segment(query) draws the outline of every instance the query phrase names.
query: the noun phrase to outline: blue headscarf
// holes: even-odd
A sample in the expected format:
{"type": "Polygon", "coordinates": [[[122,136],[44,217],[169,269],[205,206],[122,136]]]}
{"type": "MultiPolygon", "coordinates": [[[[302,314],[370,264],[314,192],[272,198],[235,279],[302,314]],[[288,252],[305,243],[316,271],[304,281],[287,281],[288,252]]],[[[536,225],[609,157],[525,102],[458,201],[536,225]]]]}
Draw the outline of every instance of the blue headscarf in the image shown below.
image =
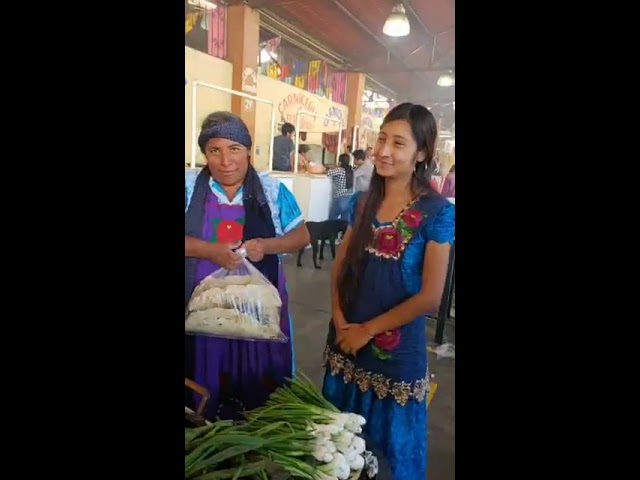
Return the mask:
{"type": "Polygon", "coordinates": [[[239,117],[231,115],[223,121],[215,121],[200,133],[198,140],[198,145],[204,154],[206,144],[210,139],[217,138],[225,139],[236,142],[244,146],[248,149],[251,149],[252,141],[250,133],[245,123],[239,117]]]}

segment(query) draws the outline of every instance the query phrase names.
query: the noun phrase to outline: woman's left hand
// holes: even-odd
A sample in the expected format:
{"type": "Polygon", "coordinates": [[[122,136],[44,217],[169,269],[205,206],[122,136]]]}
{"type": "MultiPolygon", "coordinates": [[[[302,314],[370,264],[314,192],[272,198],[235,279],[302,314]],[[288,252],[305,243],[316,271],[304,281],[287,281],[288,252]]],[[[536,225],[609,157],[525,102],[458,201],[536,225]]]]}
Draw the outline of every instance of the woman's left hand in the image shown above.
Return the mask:
{"type": "Polygon", "coordinates": [[[344,353],[354,355],[361,349],[369,343],[373,338],[368,332],[364,326],[360,324],[348,324],[341,328],[340,337],[338,345],[339,347],[344,353]]]}
{"type": "Polygon", "coordinates": [[[250,261],[254,262],[258,262],[262,260],[264,256],[264,250],[263,239],[257,238],[255,239],[247,240],[243,245],[247,253],[247,257],[250,261]]]}

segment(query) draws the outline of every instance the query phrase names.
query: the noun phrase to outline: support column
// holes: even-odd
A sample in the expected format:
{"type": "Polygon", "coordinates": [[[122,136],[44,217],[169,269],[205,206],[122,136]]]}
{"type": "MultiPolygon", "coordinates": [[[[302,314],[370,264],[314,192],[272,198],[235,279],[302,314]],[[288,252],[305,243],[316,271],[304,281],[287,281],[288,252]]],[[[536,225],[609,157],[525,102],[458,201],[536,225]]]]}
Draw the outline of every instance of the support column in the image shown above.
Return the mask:
{"type": "MultiPolygon", "coordinates": [[[[363,106],[362,99],[364,93],[366,76],[364,74],[355,72],[349,72],[347,75],[346,100],[348,109],[347,124],[347,139],[345,145],[351,145],[353,142],[353,128],[362,124],[362,110],[363,106]]],[[[357,147],[357,143],[353,145],[354,151],[357,147]]]]}
{"type": "MultiPolygon", "coordinates": [[[[259,12],[246,5],[234,5],[227,8],[227,24],[228,60],[233,64],[232,89],[253,95],[257,95],[257,67],[259,51],[259,12]]],[[[254,101],[240,97],[232,94],[231,101],[231,111],[241,117],[247,125],[255,144],[256,133],[255,129],[256,105],[254,101]]],[[[252,154],[252,161],[256,157],[252,154]]]]}

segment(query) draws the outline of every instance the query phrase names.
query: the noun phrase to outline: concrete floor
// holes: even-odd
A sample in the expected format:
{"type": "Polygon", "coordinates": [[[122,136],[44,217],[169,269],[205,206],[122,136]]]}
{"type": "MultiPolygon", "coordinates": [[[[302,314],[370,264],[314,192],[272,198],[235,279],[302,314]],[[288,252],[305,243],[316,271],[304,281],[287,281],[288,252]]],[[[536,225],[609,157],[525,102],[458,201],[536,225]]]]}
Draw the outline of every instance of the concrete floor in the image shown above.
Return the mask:
{"type": "MultiPolygon", "coordinates": [[[[332,262],[326,259],[321,263],[323,269],[315,270],[312,265],[311,252],[307,251],[302,259],[303,267],[296,267],[294,255],[285,256],[285,268],[289,287],[290,309],[293,317],[295,350],[297,368],[310,377],[317,385],[321,387],[323,372],[321,363],[330,315],[329,282],[332,262]]],[[[437,384],[437,389],[429,407],[428,426],[428,472],[427,477],[431,480],[455,480],[455,360],[450,358],[437,359],[435,354],[429,353],[430,370],[432,374],[432,381],[437,384]]],[[[455,326],[453,321],[446,327],[445,340],[455,344],[455,326]]],[[[429,321],[427,327],[429,338],[434,339],[435,322],[429,321]]],[[[327,247],[325,252],[331,257],[327,247]]]]}

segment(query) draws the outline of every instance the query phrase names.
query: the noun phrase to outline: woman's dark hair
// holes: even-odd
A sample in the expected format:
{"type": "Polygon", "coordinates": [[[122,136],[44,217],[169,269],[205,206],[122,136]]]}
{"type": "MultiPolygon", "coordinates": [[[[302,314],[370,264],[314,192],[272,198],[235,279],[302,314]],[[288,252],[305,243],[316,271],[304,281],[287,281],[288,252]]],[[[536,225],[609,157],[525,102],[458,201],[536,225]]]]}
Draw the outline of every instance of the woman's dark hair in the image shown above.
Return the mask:
{"type": "MultiPolygon", "coordinates": [[[[374,171],[368,191],[359,197],[352,235],[337,280],[337,287],[340,306],[344,314],[348,315],[356,300],[366,263],[365,248],[372,243],[373,231],[372,225],[376,214],[379,209],[385,194],[385,185],[384,178],[374,171]]],[[[411,186],[412,196],[436,194],[429,184],[433,166],[437,139],[437,123],[431,112],[423,106],[410,103],[403,103],[393,108],[384,118],[382,126],[392,121],[403,120],[407,121],[411,127],[413,137],[417,145],[417,151],[425,153],[425,161],[417,162],[411,180],[411,186]]]]}
{"type": "Polygon", "coordinates": [[[204,119],[201,125],[201,131],[207,130],[217,123],[225,123],[234,120],[242,120],[239,116],[227,111],[218,111],[210,114],[204,119]]]}
{"type": "Polygon", "coordinates": [[[298,153],[300,154],[304,154],[310,151],[310,146],[305,144],[301,144],[300,146],[299,144],[298,153]]]}
{"type": "Polygon", "coordinates": [[[340,167],[344,168],[346,179],[346,189],[350,190],[353,186],[353,179],[354,175],[352,166],[350,164],[350,156],[347,154],[341,154],[338,158],[339,163],[340,167]]]}

